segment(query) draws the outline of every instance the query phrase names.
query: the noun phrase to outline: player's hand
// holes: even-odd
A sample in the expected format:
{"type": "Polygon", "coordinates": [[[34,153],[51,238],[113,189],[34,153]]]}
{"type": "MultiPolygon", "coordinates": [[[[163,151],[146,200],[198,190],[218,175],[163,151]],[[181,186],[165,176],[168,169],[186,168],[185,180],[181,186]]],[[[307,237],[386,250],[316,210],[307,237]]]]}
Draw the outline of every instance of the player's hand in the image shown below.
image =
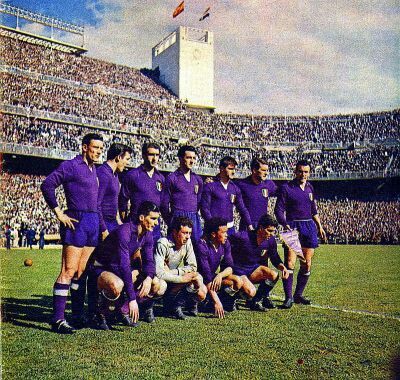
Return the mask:
{"type": "Polygon", "coordinates": [[[220,290],[222,282],[222,276],[219,274],[217,274],[211,284],[211,285],[210,289],[217,292],[218,291],[220,290]]]}
{"type": "Polygon", "coordinates": [[[327,238],[326,233],[322,227],[320,228],[319,229],[319,234],[321,238],[324,242],[327,242],[327,238]]]}
{"type": "Polygon", "coordinates": [[[150,292],[151,288],[152,280],[150,277],[146,277],[146,278],[138,288],[139,290],[140,288],[139,297],[147,297],[150,292]]]}
{"type": "Polygon", "coordinates": [[[133,300],[129,302],[129,316],[134,323],[138,323],[137,322],[139,318],[139,310],[138,305],[136,300],[133,300]]]}
{"type": "Polygon", "coordinates": [[[102,240],[104,241],[109,234],[109,232],[110,231],[106,230],[102,232],[102,240]]]}
{"type": "Polygon", "coordinates": [[[79,220],[72,218],[67,215],[63,213],[61,213],[57,215],[58,220],[66,227],[70,228],[73,230],[75,230],[75,226],[74,226],[73,222],[75,222],[79,223],[79,220]]]}
{"type": "Polygon", "coordinates": [[[224,311],[222,303],[219,301],[214,304],[214,315],[220,319],[223,319],[225,315],[225,311],[224,311]]]}
{"type": "Polygon", "coordinates": [[[284,266],[282,270],[281,268],[281,275],[282,279],[287,279],[289,277],[289,273],[287,268],[285,267],[284,266]]]}
{"type": "Polygon", "coordinates": [[[194,272],[190,272],[188,273],[184,273],[186,274],[182,275],[182,282],[184,283],[188,283],[194,280],[195,278],[195,274],[194,272]]]}

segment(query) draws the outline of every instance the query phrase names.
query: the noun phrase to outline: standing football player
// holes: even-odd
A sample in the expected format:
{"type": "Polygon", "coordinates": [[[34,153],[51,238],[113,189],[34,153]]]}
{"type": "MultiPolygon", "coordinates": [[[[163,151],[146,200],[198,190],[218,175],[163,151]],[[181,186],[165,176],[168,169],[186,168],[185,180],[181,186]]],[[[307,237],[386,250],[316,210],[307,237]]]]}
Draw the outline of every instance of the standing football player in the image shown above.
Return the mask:
{"type": "Polygon", "coordinates": [[[285,254],[285,264],[289,271],[289,277],[283,280],[283,285],[285,293],[285,300],[282,307],[288,309],[295,303],[307,305],[311,304],[310,300],[302,295],[309,279],[311,272],[311,263],[315,248],[318,248],[318,233],[322,239],[326,241],[326,234],[322,226],[318,213],[313,186],[308,181],[311,168],[308,161],[302,160],[297,162],[294,173],[295,178],[282,186],[278,194],[277,202],[275,208],[275,214],[279,223],[287,230],[297,229],[299,235],[299,239],[304,257],[304,260],[300,260],[300,269],[298,273],[296,287],[294,295],[292,295],[293,279],[293,271],[295,267],[296,259],[296,253],[286,246],[284,250],[285,254]]]}
{"type": "Polygon", "coordinates": [[[65,319],[65,311],[69,289],[71,293],[71,303],[74,320],[79,327],[84,324],[83,315],[84,298],[86,291],[84,283],[79,290],[81,276],[85,269],[88,260],[99,240],[99,218],[97,201],[99,187],[95,164],[100,159],[103,148],[103,138],[97,134],[91,133],[84,136],[82,140],[82,153],[73,159],[64,162],[44,180],[41,186],[41,190],[48,205],[54,212],[60,223],[60,233],[63,246],[61,271],[53,287],[53,315],[51,323],[53,331],[63,334],[72,334],[74,330],[65,319]],[[67,205],[67,211],[62,211],[57,203],[55,189],[63,184],[67,205]]]}

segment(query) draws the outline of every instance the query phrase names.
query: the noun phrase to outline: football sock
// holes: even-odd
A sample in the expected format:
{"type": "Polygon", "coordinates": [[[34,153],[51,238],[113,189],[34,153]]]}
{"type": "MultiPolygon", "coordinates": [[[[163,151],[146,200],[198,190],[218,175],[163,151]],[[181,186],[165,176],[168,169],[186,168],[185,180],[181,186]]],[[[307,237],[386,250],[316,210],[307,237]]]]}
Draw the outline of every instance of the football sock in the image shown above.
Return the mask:
{"type": "Polygon", "coordinates": [[[71,298],[71,307],[73,316],[79,316],[83,315],[86,292],[87,273],[83,273],[79,279],[74,278],[71,282],[70,292],[71,298]]]}
{"type": "Polygon", "coordinates": [[[97,307],[98,292],[97,285],[97,281],[98,277],[93,273],[89,273],[87,278],[87,282],[88,304],[88,313],[89,315],[93,315],[96,313],[97,307]]]}
{"type": "Polygon", "coordinates": [[[295,292],[295,296],[302,296],[304,290],[306,286],[310,276],[310,271],[300,268],[297,278],[297,282],[295,292]]]}
{"type": "Polygon", "coordinates": [[[293,281],[293,270],[288,269],[289,275],[290,276],[286,279],[282,279],[283,286],[285,294],[285,298],[288,299],[293,297],[292,293],[293,281]]]}
{"type": "Polygon", "coordinates": [[[54,323],[60,320],[64,320],[65,318],[65,309],[68,295],[68,291],[71,285],[67,284],[63,284],[59,283],[56,282],[53,287],[53,314],[52,323],[54,323]]]}
{"type": "Polygon", "coordinates": [[[271,280],[267,279],[264,281],[265,285],[265,287],[264,296],[269,297],[270,293],[270,292],[274,287],[279,279],[279,275],[276,279],[277,280],[271,280]]]}

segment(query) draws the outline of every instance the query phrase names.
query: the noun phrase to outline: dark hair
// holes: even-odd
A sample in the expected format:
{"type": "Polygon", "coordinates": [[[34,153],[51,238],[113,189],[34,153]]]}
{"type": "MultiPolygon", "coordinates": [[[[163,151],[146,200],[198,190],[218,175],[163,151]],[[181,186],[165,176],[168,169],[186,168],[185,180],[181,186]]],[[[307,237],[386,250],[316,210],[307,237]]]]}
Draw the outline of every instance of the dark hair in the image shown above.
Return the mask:
{"type": "Polygon", "coordinates": [[[112,160],[121,155],[122,156],[127,152],[130,154],[132,154],[133,150],[129,146],[119,143],[113,143],[109,148],[107,152],[107,160],[112,160]]]}
{"type": "Polygon", "coordinates": [[[276,219],[272,216],[268,214],[264,214],[259,220],[258,224],[257,229],[269,227],[268,226],[278,227],[278,223],[276,219]]]}
{"type": "Polygon", "coordinates": [[[150,143],[144,143],[142,146],[142,155],[146,155],[149,148],[157,149],[157,150],[161,151],[160,147],[157,143],[153,142],[148,142],[150,143]]]}
{"type": "Polygon", "coordinates": [[[195,147],[188,145],[184,145],[180,147],[178,151],[177,157],[182,158],[185,156],[185,152],[188,151],[194,152],[197,156],[197,151],[195,147]]]}
{"type": "Polygon", "coordinates": [[[250,164],[250,169],[253,170],[257,170],[259,169],[261,165],[268,165],[268,163],[264,158],[258,157],[254,157],[256,158],[253,158],[250,164]]]}
{"type": "Polygon", "coordinates": [[[234,157],[229,156],[225,156],[220,160],[219,167],[221,168],[225,168],[230,165],[238,166],[236,165],[238,164],[234,157]]]}
{"type": "Polygon", "coordinates": [[[96,140],[103,141],[103,137],[100,135],[96,133],[87,133],[82,139],[82,145],[90,145],[90,143],[92,140],[96,140]]]}
{"type": "Polygon", "coordinates": [[[154,203],[150,201],[145,201],[140,204],[140,205],[137,212],[136,222],[139,222],[139,216],[141,215],[146,216],[150,214],[150,212],[155,212],[159,213],[159,207],[154,203]]]}
{"type": "Polygon", "coordinates": [[[174,218],[170,227],[171,232],[172,231],[174,230],[178,232],[181,228],[186,226],[192,228],[193,228],[193,224],[192,220],[187,217],[183,216],[179,216],[174,218]]]}
{"type": "Polygon", "coordinates": [[[227,226],[227,220],[223,218],[219,217],[213,217],[206,222],[204,226],[204,233],[206,237],[210,238],[212,233],[214,232],[218,232],[218,231],[221,226],[227,226]]]}
{"type": "Polygon", "coordinates": [[[304,159],[302,160],[297,161],[295,168],[295,170],[298,170],[299,166],[309,166],[311,171],[311,166],[309,162],[310,161],[308,161],[304,159]]]}

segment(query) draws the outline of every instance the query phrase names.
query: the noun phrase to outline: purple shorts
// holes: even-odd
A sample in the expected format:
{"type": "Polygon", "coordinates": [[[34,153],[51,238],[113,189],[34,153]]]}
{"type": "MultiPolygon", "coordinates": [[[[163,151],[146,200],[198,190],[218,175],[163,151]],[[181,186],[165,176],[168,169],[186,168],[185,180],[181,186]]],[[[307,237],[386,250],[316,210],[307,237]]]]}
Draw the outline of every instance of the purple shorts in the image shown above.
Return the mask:
{"type": "Polygon", "coordinates": [[[103,221],[105,222],[108,232],[110,233],[116,229],[119,225],[117,221],[115,220],[107,220],[103,221]]]}
{"type": "Polygon", "coordinates": [[[75,230],[65,227],[62,223],[60,227],[60,232],[61,240],[63,245],[69,245],[77,247],[95,247],[98,245],[99,237],[99,217],[97,212],[92,212],[74,211],[68,210],[64,213],[73,218],[78,220],[80,222],[74,222],[75,230]]]}
{"type": "Polygon", "coordinates": [[[311,220],[306,221],[293,221],[289,222],[290,228],[296,228],[299,233],[299,240],[302,248],[318,248],[318,234],[315,223],[311,220]]]}
{"type": "Polygon", "coordinates": [[[236,275],[240,276],[244,275],[248,277],[260,266],[259,264],[255,264],[249,265],[241,264],[243,265],[235,265],[233,269],[233,274],[236,275]]]}

